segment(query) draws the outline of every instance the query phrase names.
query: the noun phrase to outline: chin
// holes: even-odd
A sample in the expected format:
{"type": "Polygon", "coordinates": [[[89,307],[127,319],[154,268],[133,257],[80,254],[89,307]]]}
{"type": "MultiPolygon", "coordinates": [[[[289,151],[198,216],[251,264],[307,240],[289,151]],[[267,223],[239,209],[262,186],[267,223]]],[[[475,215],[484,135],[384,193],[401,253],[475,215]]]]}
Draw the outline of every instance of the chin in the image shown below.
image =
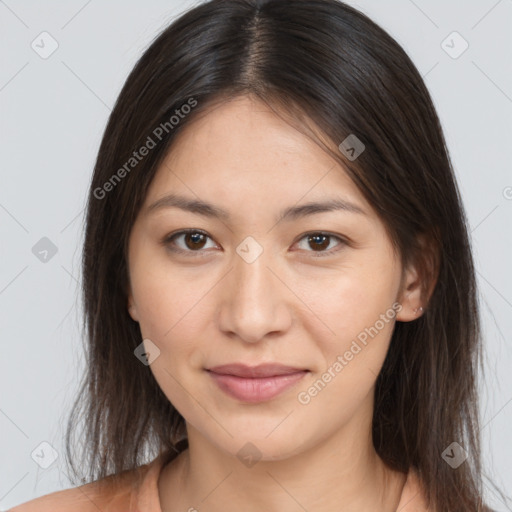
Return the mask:
{"type": "Polygon", "coordinates": [[[304,439],[304,432],[299,432],[289,428],[279,431],[279,427],[271,433],[272,429],[265,430],[261,428],[248,429],[242,430],[238,433],[234,431],[230,430],[234,437],[229,439],[224,435],[222,440],[218,439],[211,439],[220,449],[238,458],[243,462],[244,459],[264,461],[276,461],[285,460],[306,451],[311,443],[311,439],[304,439]]]}

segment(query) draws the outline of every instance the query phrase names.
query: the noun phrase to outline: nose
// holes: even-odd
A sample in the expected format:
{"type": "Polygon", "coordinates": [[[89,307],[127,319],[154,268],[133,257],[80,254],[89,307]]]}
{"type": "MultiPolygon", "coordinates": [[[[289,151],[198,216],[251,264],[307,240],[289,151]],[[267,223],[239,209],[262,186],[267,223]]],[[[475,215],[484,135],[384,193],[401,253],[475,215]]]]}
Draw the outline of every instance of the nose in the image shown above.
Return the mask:
{"type": "Polygon", "coordinates": [[[247,343],[255,343],[271,335],[275,336],[286,331],[290,326],[292,322],[290,303],[294,294],[286,287],[285,280],[274,267],[264,251],[255,261],[248,262],[235,253],[232,271],[225,278],[222,289],[222,298],[219,316],[220,330],[232,337],[236,337],[247,343]]]}

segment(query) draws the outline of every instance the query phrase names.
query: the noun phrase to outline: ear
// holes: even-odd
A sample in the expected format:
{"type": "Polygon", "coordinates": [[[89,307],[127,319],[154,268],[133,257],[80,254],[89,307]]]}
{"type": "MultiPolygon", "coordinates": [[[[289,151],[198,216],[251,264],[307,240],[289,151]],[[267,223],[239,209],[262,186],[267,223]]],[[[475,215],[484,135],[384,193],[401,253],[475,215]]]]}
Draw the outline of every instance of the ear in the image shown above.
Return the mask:
{"type": "Polygon", "coordinates": [[[404,322],[415,320],[424,314],[433,291],[437,280],[439,265],[439,259],[438,244],[435,236],[428,236],[424,234],[418,236],[417,241],[417,245],[415,249],[403,271],[401,285],[398,296],[397,301],[402,305],[402,309],[397,313],[396,320],[404,322]]]}
{"type": "Polygon", "coordinates": [[[396,318],[397,321],[408,322],[418,318],[424,313],[424,308],[421,296],[422,296],[422,284],[418,270],[415,265],[409,265],[403,272],[401,288],[397,301],[402,305],[402,309],[397,313],[396,318]]]}
{"type": "Polygon", "coordinates": [[[139,322],[139,319],[136,306],[135,306],[131,292],[128,295],[128,302],[127,300],[128,306],[128,310],[131,317],[134,321],[139,322]]]}

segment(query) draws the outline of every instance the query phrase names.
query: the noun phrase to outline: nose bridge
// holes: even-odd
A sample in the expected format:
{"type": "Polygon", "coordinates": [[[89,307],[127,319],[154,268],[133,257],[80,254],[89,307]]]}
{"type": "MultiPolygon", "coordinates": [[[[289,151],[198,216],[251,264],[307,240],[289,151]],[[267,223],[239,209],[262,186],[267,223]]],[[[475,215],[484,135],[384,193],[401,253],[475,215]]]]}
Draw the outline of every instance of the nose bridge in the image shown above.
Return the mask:
{"type": "Polygon", "coordinates": [[[289,319],[289,314],[286,310],[283,294],[283,286],[268,267],[273,267],[271,251],[265,251],[262,245],[252,238],[248,236],[236,249],[233,259],[233,269],[230,276],[221,316],[221,328],[226,331],[232,331],[245,341],[258,341],[270,332],[281,330],[287,327],[289,319]]]}
{"type": "MultiPolygon", "coordinates": [[[[269,254],[264,251],[255,257],[252,248],[247,254],[252,256],[246,259],[238,254],[234,259],[234,277],[236,291],[238,299],[251,302],[258,302],[270,293],[270,289],[274,287],[272,282],[273,275],[267,267],[271,265],[269,254]]],[[[262,307],[259,303],[257,307],[262,307]]]]}
{"type": "Polygon", "coordinates": [[[266,266],[272,265],[271,259],[271,252],[268,246],[268,237],[264,241],[262,237],[258,237],[258,240],[251,236],[247,236],[238,245],[235,250],[236,254],[233,255],[234,265],[234,278],[238,282],[241,292],[257,293],[262,286],[268,286],[272,283],[266,283],[261,281],[268,281],[271,273],[266,266]]]}

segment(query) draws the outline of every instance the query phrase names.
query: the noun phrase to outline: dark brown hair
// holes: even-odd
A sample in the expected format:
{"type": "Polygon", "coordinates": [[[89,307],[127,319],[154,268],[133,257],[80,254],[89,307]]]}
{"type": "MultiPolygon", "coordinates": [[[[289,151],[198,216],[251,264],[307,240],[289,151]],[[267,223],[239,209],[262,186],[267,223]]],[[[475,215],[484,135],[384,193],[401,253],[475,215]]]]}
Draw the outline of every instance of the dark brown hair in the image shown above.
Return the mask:
{"type": "Polygon", "coordinates": [[[404,264],[417,261],[425,282],[425,313],[414,322],[397,322],[385,362],[376,382],[372,437],[376,451],[390,467],[403,472],[417,468],[429,501],[437,512],[484,511],[477,396],[477,372],[482,366],[475,276],[466,221],[440,122],[425,84],[410,58],[394,39],[362,13],[336,0],[211,0],[192,9],[180,16],[151,43],[128,77],[111,114],[99,150],[88,197],[83,262],[83,297],[87,371],[71,414],[66,435],[66,455],[74,476],[83,482],[130,470],[166,450],[175,455],[187,447],[183,419],[160,389],[150,370],[133,355],[142,340],[139,326],[127,312],[127,247],[131,229],[155,172],[182,129],[219,102],[245,94],[257,96],[304,131],[309,124],[327,141],[325,148],[339,161],[381,218],[404,264]],[[464,447],[470,458],[454,470],[440,456],[454,440],[464,447]],[[364,152],[354,161],[335,148],[352,133],[366,146],[364,152]],[[73,461],[74,435],[81,419],[83,423],[79,472],[73,461]],[[149,136],[155,144],[143,158],[132,160],[134,151],[147,144],[149,136]]]}

